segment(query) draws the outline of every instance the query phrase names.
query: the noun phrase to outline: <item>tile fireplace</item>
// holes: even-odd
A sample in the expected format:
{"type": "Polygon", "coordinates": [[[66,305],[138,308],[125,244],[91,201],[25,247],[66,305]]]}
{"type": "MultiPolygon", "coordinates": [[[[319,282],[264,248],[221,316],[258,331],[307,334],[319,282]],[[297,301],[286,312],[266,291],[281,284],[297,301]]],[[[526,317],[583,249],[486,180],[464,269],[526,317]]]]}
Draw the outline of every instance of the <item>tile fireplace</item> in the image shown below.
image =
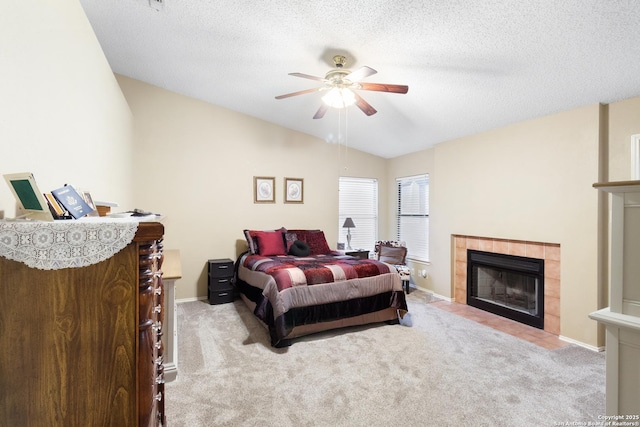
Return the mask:
{"type": "MultiPolygon", "coordinates": [[[[560,245],[553,243],[538,242],[492,238],[462,235],[453,235],[454,302],[471,305],[467,302],[468,292],[467,288],[468,264],[468,250],[507,255],[543,260],[542,280],[539,279],[537,290],[542,292],[543,297],[539,301],[537,307],[543,319],[540,328],[555,335],[560,335],[560,245]]],[[[517,291],[510,291],[511,294],[529,294],[536,288],[535,284],[526,284],[520,283],[514,286],[519,287],[517,291]]],[[[519,310],[531,310],[532,302],[521,300],[519,310]]],[[[482,274],[495,274],[489,270],[482,274]]],[[[516,299],[511,299],[510,303],[515,303],[516,299]]]]}

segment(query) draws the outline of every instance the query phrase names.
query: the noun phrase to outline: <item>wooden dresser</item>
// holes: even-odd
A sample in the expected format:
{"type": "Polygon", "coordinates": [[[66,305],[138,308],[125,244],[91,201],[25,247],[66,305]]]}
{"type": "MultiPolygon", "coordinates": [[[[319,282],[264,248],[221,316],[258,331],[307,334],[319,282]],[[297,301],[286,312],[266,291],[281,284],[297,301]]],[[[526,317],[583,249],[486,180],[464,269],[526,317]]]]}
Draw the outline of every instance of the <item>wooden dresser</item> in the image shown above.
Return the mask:
{"type": "Polygon", "coordinates": [[[130,244],[107,260],[85,267],[54,270],[40,270],[0,256],[0,426],[156,426],[165,424],[164,406],[163,350],[161,341],[163,312],[162,253],[163,224],[155,222],[141,222],[130,244]]]}

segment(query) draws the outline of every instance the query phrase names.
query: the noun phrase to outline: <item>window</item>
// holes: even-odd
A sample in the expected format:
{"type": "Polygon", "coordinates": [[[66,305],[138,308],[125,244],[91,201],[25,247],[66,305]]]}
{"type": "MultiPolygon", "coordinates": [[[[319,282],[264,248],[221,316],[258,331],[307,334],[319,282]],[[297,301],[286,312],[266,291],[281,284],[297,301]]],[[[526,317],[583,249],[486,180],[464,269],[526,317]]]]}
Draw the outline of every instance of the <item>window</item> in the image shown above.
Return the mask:
{"type": "Polygon", "coordinates": [[[376,179],[364,178],[339,177],[339,230],[338,234],[339,238],[339,242],[345,243],[345,250],[347,247],[347,229],[342,227],[346,218],[351,217],[356,227],[351,229],[351,248],[356,249],[364,249],[372,251],[377,240],[378,220],[378,183],[376,179]]]}
{"type": "Polygon", "coordinates": [[[397,240],[405,242],[408,249],[407,257],[421,261],[429,261],[429,181],[428,174],[420,175],[397,179],[398,199],[397,224],[397,240]]]}

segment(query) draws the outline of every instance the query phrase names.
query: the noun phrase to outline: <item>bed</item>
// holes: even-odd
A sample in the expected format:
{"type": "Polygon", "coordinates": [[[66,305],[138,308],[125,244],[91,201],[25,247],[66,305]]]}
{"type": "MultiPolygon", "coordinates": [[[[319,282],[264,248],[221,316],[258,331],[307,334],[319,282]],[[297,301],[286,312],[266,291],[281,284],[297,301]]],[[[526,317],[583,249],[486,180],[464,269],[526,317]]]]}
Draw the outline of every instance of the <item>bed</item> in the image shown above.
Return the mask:
{"type": "Polygon", "coordinates": [[[235,264],[234,281],[242,299],[269,331],[272,347],[289,346],[294,338],[326,330],[380,322],[395,323],[407,312],[407,304],[399,275],[393,266],[376,260],[355,258],[329,248],[321,230],[290,230],[282,229],[265,231],[245,230],[249,250],[239,256],[235,264]]]}

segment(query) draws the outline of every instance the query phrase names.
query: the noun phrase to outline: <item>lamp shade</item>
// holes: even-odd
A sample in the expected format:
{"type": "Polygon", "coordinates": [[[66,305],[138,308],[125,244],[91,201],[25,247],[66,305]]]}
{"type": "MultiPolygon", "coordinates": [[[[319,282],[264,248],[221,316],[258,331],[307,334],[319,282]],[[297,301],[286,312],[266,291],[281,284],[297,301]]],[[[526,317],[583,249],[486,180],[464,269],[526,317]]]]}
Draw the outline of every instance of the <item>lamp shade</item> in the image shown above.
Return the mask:
{"type": "Polygon", "coordinates": [[[343,223],[343,228],[354,228],[356,227],[351,217],[347,217],[345,220],[344,225],[343,223]]]}

